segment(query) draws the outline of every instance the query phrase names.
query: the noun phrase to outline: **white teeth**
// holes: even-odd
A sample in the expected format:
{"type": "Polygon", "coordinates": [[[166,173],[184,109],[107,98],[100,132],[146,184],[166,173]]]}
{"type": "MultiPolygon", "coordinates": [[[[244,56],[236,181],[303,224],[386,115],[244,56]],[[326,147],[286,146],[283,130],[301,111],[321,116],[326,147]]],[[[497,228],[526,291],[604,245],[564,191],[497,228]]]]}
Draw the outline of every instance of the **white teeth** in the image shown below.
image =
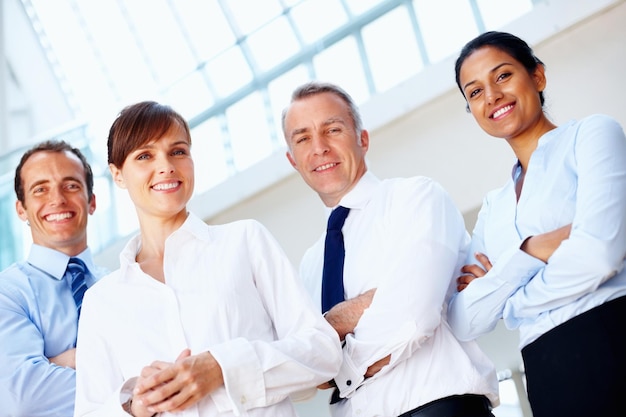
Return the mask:
{"type": "Polygon", "coordinates": [[[315,169],[316,172],[322,171],[333,167],[337,164],[333,163],[330,163],[323,165],[315,169]]]}
{"type": "Polygon", "coordinates": [[[513,106],[512,105],[508,105],[496,111],[492,116],[492,118],[496,118],[513,108],[513,106]]]}
{"type": "Polygon", "coordinates": [[[63,212],[65,213],[59,213],[53,214],[46,216],[46,221],[58,221],[66,219],[72,217],[72,214],[68,212],[63,212]]]}
{"type": "Polygon", "coordinates": [[[153,186],[153,189],[158,190],[167,190],[175,188],[179,185],[178,182],[173,182],[175,183],[165,183],[157,184],[153,186]]]}

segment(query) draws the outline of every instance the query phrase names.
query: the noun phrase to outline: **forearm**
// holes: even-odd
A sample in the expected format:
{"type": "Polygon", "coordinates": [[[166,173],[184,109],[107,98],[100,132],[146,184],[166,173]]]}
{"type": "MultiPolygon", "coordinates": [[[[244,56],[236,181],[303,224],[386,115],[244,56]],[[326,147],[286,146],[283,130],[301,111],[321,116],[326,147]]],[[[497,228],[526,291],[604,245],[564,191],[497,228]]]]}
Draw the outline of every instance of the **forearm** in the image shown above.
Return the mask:
{"type": "Polygon", "coordinates": [[[464,341],[472,340],[492,330],[503,315],[503,311],[508,299],[522,286],[532,279],[546,264],[514,247],[501,256],[486,275],[475,279],[462,291],[455,294],[449,302],[447,320],[456,337],[464,341]]]}

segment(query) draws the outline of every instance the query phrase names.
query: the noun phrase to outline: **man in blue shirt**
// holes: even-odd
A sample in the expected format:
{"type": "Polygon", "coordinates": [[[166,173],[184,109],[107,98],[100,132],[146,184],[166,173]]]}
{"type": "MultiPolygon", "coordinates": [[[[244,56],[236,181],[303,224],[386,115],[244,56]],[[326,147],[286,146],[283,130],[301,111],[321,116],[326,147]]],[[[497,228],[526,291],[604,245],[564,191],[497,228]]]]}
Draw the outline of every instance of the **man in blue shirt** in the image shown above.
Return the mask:
{"type": "Polygon", "coordinates": [[[17,215],[30,226],[33,244],[27,260],[15,263],[0,273],[0,404],[2,415],[35,417],[40,416],[73,416],[75,385],[75,349],[80,301],[75,301],[72,291],[72,275],[65,272],[71,257],[79,258],[86,266],[85,283],[89,288],[105,271],[95,266],[87,242],[87,219],[96,209],[96,200],[93,194],[93,176],[91,168],[81,152],[62,141],[46,141],[35,146],[25,153],[16,169],[15,184],[17,215]]]}

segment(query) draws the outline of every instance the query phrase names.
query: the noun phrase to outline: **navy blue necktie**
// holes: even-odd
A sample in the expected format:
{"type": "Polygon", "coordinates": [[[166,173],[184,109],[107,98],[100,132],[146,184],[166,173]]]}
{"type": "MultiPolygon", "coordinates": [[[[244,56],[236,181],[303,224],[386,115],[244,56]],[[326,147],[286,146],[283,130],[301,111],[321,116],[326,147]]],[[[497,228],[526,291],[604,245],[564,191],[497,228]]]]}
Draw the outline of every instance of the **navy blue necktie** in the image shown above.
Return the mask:
{"type": "Polygon", "coordinates": [[[78,315],[80,316],[80,313],[83,297],[87,287],[85,280],[85,275],[87,268],[83,261],[78,258],[73,257],[68,261],[67,272],[70,274],[72,294],[76,305],[78,315]]]}
{"type": "Polygon", "coordinates": [[[337,208],[333,210],[329,218],[325,242],[322,284],[322,312],[325,313],[338,303],[344,301],[343,271],[345,251],[343,235],[341,230],[350,209],[339,205],[337,208]]]}

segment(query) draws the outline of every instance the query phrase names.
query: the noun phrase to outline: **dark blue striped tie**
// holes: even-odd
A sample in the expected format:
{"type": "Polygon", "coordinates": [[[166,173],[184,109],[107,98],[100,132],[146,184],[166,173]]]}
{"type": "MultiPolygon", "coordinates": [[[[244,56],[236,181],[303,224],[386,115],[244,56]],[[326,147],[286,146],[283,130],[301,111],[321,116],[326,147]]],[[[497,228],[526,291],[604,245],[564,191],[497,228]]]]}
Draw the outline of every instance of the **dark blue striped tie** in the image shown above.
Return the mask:
{"type": "Polygon", "coordinates": [[[333,210],[329,218],[325,242],[322,284],[322,312],[324,313],[331,309],[335,304],[344,301],[343,271],[345,251],[343,235],[341,230],[350,209],[339,205],[337,208],[333,210]]]}
{"type": "Polygon", "coordinates": [[[83,261],[78,258],[73,257],[68,261],[67,271],[70,275],[71,281],[71,287],[72,293],[76,306],[79,317],[80,313],[83,297],[87,287],[85,280],[85,275],[87,268],[83,261]]]}

